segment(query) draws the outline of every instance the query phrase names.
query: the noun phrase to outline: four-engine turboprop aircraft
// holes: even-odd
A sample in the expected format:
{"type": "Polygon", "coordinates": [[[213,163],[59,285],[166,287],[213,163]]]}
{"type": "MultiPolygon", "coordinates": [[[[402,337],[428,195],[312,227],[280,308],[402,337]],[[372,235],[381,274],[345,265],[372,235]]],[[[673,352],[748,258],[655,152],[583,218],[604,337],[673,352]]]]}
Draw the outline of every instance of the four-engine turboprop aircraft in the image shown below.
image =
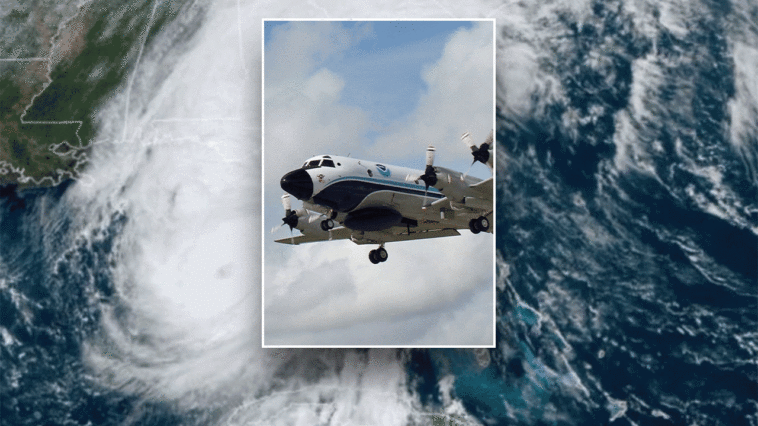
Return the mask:
{"type": "MultiPolygon", "coordinates": [[[[375,264],[386,261],[388,256],[383,244],[391,242],[460,235],[458,229],[468,229],[473,233],[492,232],[493,196],[493,177],[483,180],[442,167],[433,165],[435,148],[430,145],[427,150],[426,169],[422,172],[416,170],[346,157],[327,155],[316,156],[305,161],[302,167],[285,174],[281,179],[281,188],[287,192],[282,198],[285,211],[284,224],[301,231],[302,235],[275,240],[280,243],[297,244],[321,241],[348,239],[357,244],[379,244],[378,248],[369,252],[369,259],[375,264]],[[291,210],[289,193],[303,202],[303,209],[291,210]]],[[[493,133],[477,148],[468,132],[460,138],[470,147],[474,160],[493,168],[493,133]]]]}

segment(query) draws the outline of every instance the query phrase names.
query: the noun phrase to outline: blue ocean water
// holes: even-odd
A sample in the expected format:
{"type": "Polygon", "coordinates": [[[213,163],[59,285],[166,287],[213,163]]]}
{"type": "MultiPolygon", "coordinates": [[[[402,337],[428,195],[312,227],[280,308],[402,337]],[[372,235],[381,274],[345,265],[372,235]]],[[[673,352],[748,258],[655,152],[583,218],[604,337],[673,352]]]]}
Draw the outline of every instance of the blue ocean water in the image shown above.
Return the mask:
{"type": "MultiPolygon", "coordinates": [[[[615,425],[758,425],[758,188],[755,177],[758,128],[754,121],[736,131],[738,100],[747,99],[756,71],[742,66],[757,49],[758,33],[742,20],[743,4],[702,2],[688,12],[686,32],[671,24],[671,11],[686,8],[678,2],[639,12],[628,1],[592,2],[587,12],[559,6],[536,13],[522,11],[530,25],[527,30],[504,17],[499,22],[499,67],[512,51],[528,51],[538,71],[524,102],[514,102],[507,80],[498,88],[497,348],[473,351],[456,349],[272,351],[262,354],[273,373],[256,377],[252,390],[194,399],[196,383],[178,397],[159,395],[165,382],[150,375],[203,371],[205,364],[177,365],[174,351],[156,360],[123,348],[178,346],[185,340],[141,331],[134,321],[142,308],[118,285],[128,241],[147,237],[128,235],[130,221],[140,220],[133,211],[113,204],[93,227],[82,227],[67,195],[76,183],[70,181],[54,188],[21,190],[6,186],[0,192],[0,425],[146,424],[153,425],[224,424],[267,424],[277,410],[305,409],[320,424],[336,423],[341,414],[374,405],[384,408],[386,400],[368,390],[372,372],[392,376],[398,366],[406,379],[391,400],[409,401],[411,415],[400,414],[397,424],[436,424],[442,417],[450,424],[615,425]],[[104,357],[121,367],[100,368],[88,356],[92,342],[100,342],[104,357]],[[122,380],[123,370],[144,372],[122,380]],[[108,329],[107,315],[123,333],[108,329]],[[425,412],[449,415],[432,419],[425,412]]],[[[123,192],[136,178],[136,171],[117,192],[123,192]]]]}
{"type": "Polygon", "coordinates": [[[622,2],[593,3],[593,15],[582,23],[565,14],[546,24],[562,35],[543,42],[562,57],[554,66],[563,91],[559,99],[534,94],[527,115],[503,108],[498,111],[499,161],[497,247],[508,268],[498,296],[498,347],[488,368],[473,374],[467,366],[447,367],[448,354],[432,353],[429,364],[437,372],[456,375],[455,390],[467,409],[486,424],[688,424],[755,425],[758,389],[756,358],[758,243],[756,236],[756,182],[752,173],[758,141],[754,124],[746,138],[737,142],[750,151],[747,157],[729,141],[730,107],[736,88],[728,9],[708,3],[682,38],[659,26],[650,36],[634,28],[622,2]],[[633,140],[635,161],[626,165],[629,147],[618,143],[624,138],[633,140]],[[645,61],[646,68],[634,68],[634,61],[645,61]],[[633,95],[635,84],[647,90],[633,95]],[[602,57],[593,64],[587,57],[602,57]]]}

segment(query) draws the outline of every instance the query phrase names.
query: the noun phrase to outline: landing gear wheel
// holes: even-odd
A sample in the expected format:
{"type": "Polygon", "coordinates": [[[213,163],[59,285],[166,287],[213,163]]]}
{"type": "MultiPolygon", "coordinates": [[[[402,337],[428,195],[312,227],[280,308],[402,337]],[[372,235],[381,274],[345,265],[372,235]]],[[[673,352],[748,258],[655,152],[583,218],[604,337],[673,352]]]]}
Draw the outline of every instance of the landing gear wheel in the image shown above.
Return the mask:
{"type": "Polygon", "coordinates": [[[369,258],[372,263],[375,264],[386,261],[388,257],[387,251],[382,247],[379,248],[375,250],[371,250],[369,253],[369,258]]]}
{"type": "Polygon", "coordinates": [[[482,216],[480,216],[476,221],[476,225],[479,230],[483,232],[484,232],[488,231],[490,226],[489,221],[486,217],[482,216]]]}
{"type": "Polygon", "coordinates": [[[472,219],[469,223],[469,227],[471,232],[474,234],[478,234],[480,231],[480,229],[478,227],[477,221],[476,219],[472,219]]]}
{"type": "Polygon", "coordinates": [[[331,230],[330,229],[334,228],[334,221],[330,218],[322,221],[320,225],[322,230],[327,231],[331,230]]]}

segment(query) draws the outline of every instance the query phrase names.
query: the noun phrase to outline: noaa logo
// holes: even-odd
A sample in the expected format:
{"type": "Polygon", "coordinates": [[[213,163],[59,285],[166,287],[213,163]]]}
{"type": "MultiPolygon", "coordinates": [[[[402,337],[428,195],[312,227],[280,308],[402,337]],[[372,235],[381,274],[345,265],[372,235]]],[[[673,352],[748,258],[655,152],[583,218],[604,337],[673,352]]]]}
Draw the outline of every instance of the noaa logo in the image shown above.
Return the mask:
{"type": "Polygon", "coordinates": [[[376,164],[377,171],[383,176],[385,177],[389,177],[391,173],[389,169],[385,166],[381,164],[376,164]]]}

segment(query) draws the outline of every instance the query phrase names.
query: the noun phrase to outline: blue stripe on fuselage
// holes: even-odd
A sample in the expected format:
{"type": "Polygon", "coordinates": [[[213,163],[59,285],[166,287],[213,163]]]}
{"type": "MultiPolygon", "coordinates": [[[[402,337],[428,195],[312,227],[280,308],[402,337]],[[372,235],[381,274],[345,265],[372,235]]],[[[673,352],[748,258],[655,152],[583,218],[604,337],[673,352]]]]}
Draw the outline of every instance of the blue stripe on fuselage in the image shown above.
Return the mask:
{"type": "MultiPolygon", "coordinates": [[[[424,192],[426,188],[422,185],[414,184],[405,182],[401,182],[390,180],[373,178],[369,178],[361,176],[348,176],[346,177],[341,177],[330,182],[324,189],[340,181],[353,180],[363,181],[388,186],[396,186],[405,189],[409,189],[424,192]]],[[[437,195],[439,199],[443,196],[438,189],[430,186],[428,190],[428,195],[432,196],[437,195]]]]}
{"type": "MultiPolygon", "coordinates": [[[[338,211],[345,212],[350,211],[358,205],[369,195],[374,192],[381,191],[392,191],[420,196],[424,196],[425,186],[414,184],[382,179],[353,176],[348,176],[336,179],[330,183],[312,198],[319,204],[327,206],[338,211]]],[[[434,199],[440,199],[445,197],[437,188],[429,187],[427,196],[434,199]]]]}

